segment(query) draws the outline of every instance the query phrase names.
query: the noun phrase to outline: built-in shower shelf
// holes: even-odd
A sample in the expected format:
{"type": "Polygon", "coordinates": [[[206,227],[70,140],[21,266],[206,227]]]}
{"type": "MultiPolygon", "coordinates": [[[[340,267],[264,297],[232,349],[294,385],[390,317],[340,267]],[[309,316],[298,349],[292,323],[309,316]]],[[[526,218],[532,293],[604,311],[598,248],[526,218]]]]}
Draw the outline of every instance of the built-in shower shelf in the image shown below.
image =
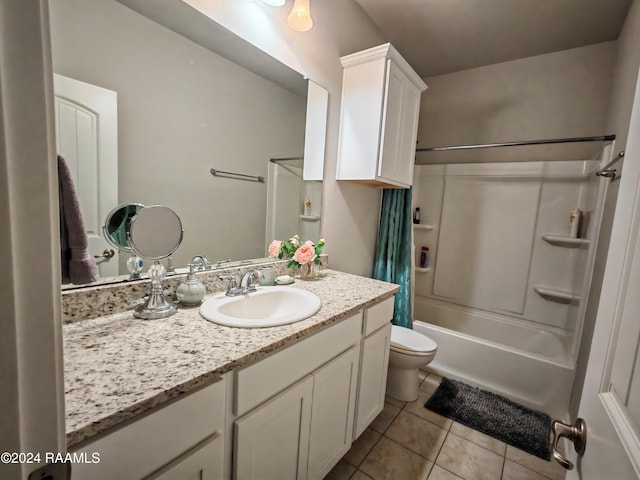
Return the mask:
{"type": "Polygon", "coordinates": [[[545,299],[561,303],[570,303],[574,301],[579,301],[580,297],[573,294],[569,291],[541,285],[534,285],[533,288],[535,292],[545,299]]]}
{"type": "Polygon", "coordinates": [[[319,221],[321,217],[316,215],[300,215],[300,219],[304,221],[311,222],[315,222],[319,221]]]}
{"type": "Polygon", "coordinates": [[[549,243],[553,245],[565,247],[574,248],[589,244],[591,240],[580,238],[575,238],[567,236],[550,234],[543,234],[542,239],[549,243]]]}
{"type": "Polygon", "coordinates": [[[421,268],[423,267],[416,267],[415,269],[416,273],[426,273],[430,271],[431,271],[431,267],[421,268]]]}
{"type": "Polygon", "coordinates": [[[433,230],[434,228],[435,227],[431,224],[413,224],[413,228],[417,230],[433,230]]]}

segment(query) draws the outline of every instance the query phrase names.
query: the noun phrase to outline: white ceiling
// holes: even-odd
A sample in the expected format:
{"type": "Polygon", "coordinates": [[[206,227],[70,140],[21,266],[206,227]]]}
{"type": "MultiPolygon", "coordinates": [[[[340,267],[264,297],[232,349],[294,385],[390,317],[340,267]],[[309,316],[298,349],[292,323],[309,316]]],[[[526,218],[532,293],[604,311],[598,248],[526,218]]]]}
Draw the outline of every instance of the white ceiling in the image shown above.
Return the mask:
{"type": "Polygon", "coordinates": [[[516,59],[603,42],[617,39],[632,0],[356,0],[382,32],[423,78],[516,59]]]}

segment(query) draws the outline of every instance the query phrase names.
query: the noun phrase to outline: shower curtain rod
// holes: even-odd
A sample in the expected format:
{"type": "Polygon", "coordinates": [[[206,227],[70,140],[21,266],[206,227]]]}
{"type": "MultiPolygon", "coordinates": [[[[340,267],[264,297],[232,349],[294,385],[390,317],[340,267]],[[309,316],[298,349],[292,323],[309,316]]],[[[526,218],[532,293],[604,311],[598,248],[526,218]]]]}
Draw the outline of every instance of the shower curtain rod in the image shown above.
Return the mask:
{"type": "Polygon", "coordinates": [[[281,161],[287,161],[302,160],[305,158],[303,157],[284,157],[280,158],[272,158],[271,157],[270,162],[277,163],[281,161]]]}
{"type": "Polygon", "coordinates": [[[299,160],[303,160],[305,158],[301,157],[284,157],[282,158],[271,158],[270,161],[271,162],[279,166],[279,167],[284,169],[295,176],[301,179],[303,178],[303,175],[299,173],[284,165],[281,165],[280,162],[299,160]]]}
{"type": "Polygon", "coordinates": [[[602,136],[583,137],[569,138],[523,141],[483,144],[450,146],[422,148],[416,149],[416,152],[429,152],[462,150],[488,148],[507,147],[533,145],[571,143],[608,141],[613,141],[617,137],[614,135],[606,135],[602,136]]]}

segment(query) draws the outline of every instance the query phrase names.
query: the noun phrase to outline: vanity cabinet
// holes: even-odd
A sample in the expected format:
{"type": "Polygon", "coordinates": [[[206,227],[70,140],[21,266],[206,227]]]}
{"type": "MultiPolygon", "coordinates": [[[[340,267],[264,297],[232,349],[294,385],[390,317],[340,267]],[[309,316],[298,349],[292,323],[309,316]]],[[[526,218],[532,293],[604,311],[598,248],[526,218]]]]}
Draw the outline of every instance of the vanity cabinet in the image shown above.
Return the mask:
{"type": "Polygon", "coordinates": [[[216,480],[224,477],[224,454],[228,449],[225,444],[226,439],[224,434],[226,410],[226,381],[224,380],[192,393],[179,400],[74,451],[85,454],[90,460],[95,453],[99,454],[99,463],[73,463],[72,468],[72,480],[108,480],[129,478],[174,480],[216,480]]]}
{"type": "Polygon", "coordinates": [[[296,479],[322,479],[351,447],[358,373],[359,355],[363,314],[359,313],[261,361],[237,372],[237,388],[236,409],[242,416],[234,422],[234,478],[238,480],[253,479],[259,480],[287,478],[296,479]],[[295,384],[276,393],[282,383],[295,384]],[[255,400],[268,397],[264,403],[254,407],[255,400]]]}
{"type": "Polygon", "coordinates": [[[236,408],[239,417],[234,423],[234,479],[323,479],[349,449],[352,443],[368,426],[382,410],[384,405],[394,299],[392,297],[252,365],[238,370],[236,376],[237,385],[236,408]]]}
{"type": "Polygon", "coordinates": [[[358,361],[358,347],[352,347],[320,369],[236,421],[234,426],[235,446],[235,461],[234,478],[239,480],[250,479],[322,479],[348,450],[351,444],[358,361]]]}
{"type": "Polygon", "coordinates": [[[341,61],[344,67],[337,167],[337,180],[348,180],[379,187],[410,187],[412,183],[421,92],[428,87],[390,43],[342,57],[341,61]]]}
{"type": "Polygon", "coordinates": [[[352,315],[294,343],[223,375],[220,381],[189,394],[75,450],[90,459],[95,452],[99,454],[99,464],[73,464],[72,478],[94,480],[122,478],[177,480],[212,480],[232,478],[238,480],[323,479],[349,449],[353,441],[373,420],[384,406],[390,325],[394,301],[392,297],[352,315]]]}

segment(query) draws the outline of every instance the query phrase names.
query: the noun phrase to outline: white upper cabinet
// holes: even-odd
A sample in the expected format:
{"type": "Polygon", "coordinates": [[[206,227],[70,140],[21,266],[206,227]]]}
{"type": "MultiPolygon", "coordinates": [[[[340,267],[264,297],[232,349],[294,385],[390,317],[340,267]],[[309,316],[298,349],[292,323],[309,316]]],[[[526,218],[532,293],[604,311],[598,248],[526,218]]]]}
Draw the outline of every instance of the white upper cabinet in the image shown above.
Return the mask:
{"type": "Polygon", "coordinates": [[[421,92],[428,87],[390,43],[340,58],[344,69],[343,78],[340,131],[336,180],[350,180],[378,187],[409,187],[412,183],[421,92]]]}

